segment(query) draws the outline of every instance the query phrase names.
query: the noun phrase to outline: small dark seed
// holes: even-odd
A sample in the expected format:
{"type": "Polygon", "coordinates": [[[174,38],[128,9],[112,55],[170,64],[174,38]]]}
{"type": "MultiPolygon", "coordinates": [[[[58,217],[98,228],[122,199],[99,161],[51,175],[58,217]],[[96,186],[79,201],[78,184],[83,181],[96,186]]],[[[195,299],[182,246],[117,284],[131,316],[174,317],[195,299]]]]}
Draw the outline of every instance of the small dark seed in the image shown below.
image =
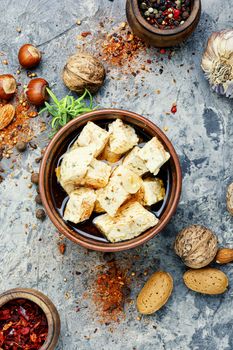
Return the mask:
{"type": "Polygon", "coordinates": [[[35,184],[38,184],[39,182],[39,174],[37,173],[33,173],[31,176],[31,182],[35,184]]]}
{"type": "Polygon", "coordinates": [[[16,149],[20,152],[24,152],[25,151],[27,147],[27,143],[23,141],[19,141],[16,145],[16,149]]]}
{"type": "Polygon", "coordinates": [[[37,204],[42,204],[42,202],[40,194],[38,194],[37,196],[36,194],[35,201],[37,204]]]}
{"type": "Polygon", "coordinates": [[[43,221],[46,217],[45,211],[42,209],[37,209],[36,212],[36,218],[43,221]]]}

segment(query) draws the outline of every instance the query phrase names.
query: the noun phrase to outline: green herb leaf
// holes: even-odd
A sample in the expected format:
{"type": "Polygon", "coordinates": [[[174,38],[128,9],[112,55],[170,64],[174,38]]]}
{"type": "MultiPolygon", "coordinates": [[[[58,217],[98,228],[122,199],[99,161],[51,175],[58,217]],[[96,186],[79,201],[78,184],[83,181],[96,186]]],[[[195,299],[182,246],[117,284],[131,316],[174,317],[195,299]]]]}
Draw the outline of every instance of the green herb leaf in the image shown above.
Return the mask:
{"type": "Polygon", "coordinates": [[[67,124],[71,120],[75,118],[84,113],[89,112],[97,108],[97,107],[93,108],[93,98],[90,92],[87,90],[77,99],[70,95],[65,96],[63,99],[59,100],[51,90],[47,88],[48,93],[52,99],[52,103],[45,102],[45,107],[38,113],[48,112],[52,116],[51,125],[52,131],[49,136],[52,137],[59,129],[61,127],[67,124]],[[83,99],[89,98],[89,104],[83,99]]]}

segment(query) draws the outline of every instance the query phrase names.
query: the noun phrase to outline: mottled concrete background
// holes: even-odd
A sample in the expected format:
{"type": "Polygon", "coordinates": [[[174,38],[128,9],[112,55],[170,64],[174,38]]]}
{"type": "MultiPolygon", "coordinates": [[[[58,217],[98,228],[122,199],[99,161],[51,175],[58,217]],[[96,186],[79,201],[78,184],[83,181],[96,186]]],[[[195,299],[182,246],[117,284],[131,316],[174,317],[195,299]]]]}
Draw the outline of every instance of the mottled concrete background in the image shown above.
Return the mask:
{"type": "MultiPolygon", "coordinates": [[[[161,234],[136,251],[142,257],[132,266],[132,271],[136,272],[131,297],[135,298],[146,277],[137,278],[138,274],[148,268],[150,272],[161,268],[173,274],[175,284],[174,293],[165,307],[154,315],[138,320],[134,304],[126,309],[126,319],[110,332],[109,327],[100,325],[95,318],[91,301],[81,296],[94,279],[95,267],[103,262],[102,253],[90,252],[66,240],[67,248],[64,257],[59,253],[57,246],[59,238],[55,228],[48,219],[42,224],[35,219],[34,189],[28,189],[31,169],[38,170],[38,165],[34,162],[45,142],[43,135],[37,139],[38,148],[17,157],[17,166],[0,186],[0,292],[19,286],[40,289],[55,302],[61,316],[62,328],[58,350],[90,349],[185,350],[233,350],[232,311],[233,307],[232,288],[222,296],[210,297],[196,294],[186,289],[181,279],[185,268],[173,252],[172,247],[176,233],[186,225],[194,223],[204,224],[215,231],[222,245],[233,246],[232,219],[226,211],[225,194],[227,185],[233,180],[232,170],[233,166],[232,152],[233,146],[232,111],[232,101],[222,98],[211,92],[200,68],[201,55],[208,37],[215,30],[231,27],[233,18],[231,0],[203,0],[203,9],[200,23],[195,33],[184,46],[176,50],[171,60],[165,59],[159,64],[152,63],[152,72],[145,74],[145,84],[141,85],[141,76],[123,75],[121,69],[111,69],[105,85],[96,99],[104,107],[125,108],[144,115],[161,127],[168,127],[167,135],[173,142],[181,160],[183,171],[183,191],[177,214],[161,234]],[[174,115],[166,115],[175,100],[179,111],[174,115]],[[109,79],[110,74],[122,78],[118,80],[109,79]],[[76,313],[76,300],[82,309],[76,313]],[[163,64],[163,75],[157,74],[163,64]],[[161,89],[160,95],[155,94],[156,89],[161,89]],[[137,90],[140,96],[133,96],[137,90]],[[76,270],[82,274],[76,275],[76,270]],[[130,92],[132,97],[126,95],[130,92]]],[[[95,32],[97,23],[107,17],[113,18],[113,25],[125,20],[125,0],[119,0],[68,0],[64,1],[50,0],[0,0],[0,51],[5,51],[10,66],[0,65],[0,72],[15,72],[18,66],[16,57],[18,49],[25,41],[39,45],[44,54],[43,61],[37,73],[47,79],[58,95],[63,96],[66,91],[59,76],[67,56],[75,50],[78,35],[83,31],[95,32]],[[77,19],[83,20],[81,27],[75,24],[77,19]],[[17,34],[16,27],[22,27],[22,32],[17,34]]],[[[117,254],[118,261],[132,261],[135,250],[130,252],[117,254]]],[[[138,59],[142,63],[149,58],[153,58],[158,50],[150,49],[147,55],[138,59]]],[[[222,268],[229,276],[230,286],[233,282],[233,271],[230,265],[222,268]]],[[[3,161],[3,167],[8,170],[12,161],[3,161]]],[[[22,82],[29,80],[23,72],[20,78],[22,82]]]]}

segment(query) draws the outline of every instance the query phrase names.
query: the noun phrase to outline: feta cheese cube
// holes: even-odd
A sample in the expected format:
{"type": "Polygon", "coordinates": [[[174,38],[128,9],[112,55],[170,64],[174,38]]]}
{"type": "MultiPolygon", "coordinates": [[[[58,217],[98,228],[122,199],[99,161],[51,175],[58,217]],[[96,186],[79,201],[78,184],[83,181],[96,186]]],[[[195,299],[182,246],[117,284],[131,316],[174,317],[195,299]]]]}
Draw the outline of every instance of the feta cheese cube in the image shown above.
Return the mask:
{"type": "Polygon", "coordinates": [[[65,153],[61,164],[60,171],[60,180],[63,184],[70,183],[79,184],[81,181],[85,176],[87,172],[89,164],[90,164],[94,157],[95,149],[90,144],[89,146],[83,147],[79,147],[71,150],[65,153]]]}
{"type": "Polygon", "coordinates": [[[93,220],[94,225],[103,233],[110,242],[117,242],[130,239],[136,237],[148,229],[156,225],[159,221],[154,214],[145,209],[139,202],[130,202],[122,206],[119,210],[118,214],[114,217],[109,216],[108,214],[104,214],[97,217],[93,220]]]}
{"type": "Polygon", "coordinates": [[[111,163],[115,163],[119,161],[121,157],[121,155],[115,153],[110,150],[110,146],[111,145],[107,144],[98,159],[105,160],[111,163]]]}
{"type": "Polygon", "coordinates": [[[135,146],[126,156],[124,159],[122,164],[127,168],[140,176],[144,175],[145,173],[149,171],[147,167],[146,166],[145,161],[141,159],[139,155],[140,149],[138,146],[135,146]]]}
{"type": "Polygon", "coordinates": [[[140,150],[138,154],[139,154],[140,158],[144,160],[146,165],[150,172],[154,174],[155,175],[157,175],[159,171],[161,166],[170,158],[170,153],[166,152],[163,146],[159,140],[158,141],[157,137],[154,137],[144,145],[140,150]]]}
{"type": "Polygon", "coordinates": [[[120,155],[130,150],[134,146],[138,144],[139,139],[133,127],[123,123],[121,119],[118,119],[109,125],[109,130],[110,136],[109,143],[111,152],[113,152],[120,155]]]}
{"type": "Polygon", "coordinates": [[[80,134],[78,138],[73,145],[72,148],[81,147],[87,146],[91,144],[94,144],[96,149],[95,150],[94,156],[97,157],[103,150],[109,139],[109,133],[105,130],[94,123],[92,122],[87,122],[86,126],[83,129],[80,134]]]}
{"type": "Polygon", "coordinates": [[[143,195],[143,199],[141,203],[144,205],[149,206],[150,206],[164,199],[165,195],[165,190],[164,185],[162,180],[157,178],[146,178],[143,182],[141,189],[142,189],[143,195]]]}
{"type": "Polygon", "coordinates": [[[104,188],[97,191],[97,198],[101,206],[110,216],[114,216],[121,205],[128,199],[129,199],[132,193],[136,193],[142,185],[142,181],[140,177],[136,174],[132,172],[128,169],[120,165],[113,172],[110,178],[108,185],[104,188]]]}
{"type": "Polygon", "coordinates": [[[95,159],[94,158],[88,166],[88,169],[86,174],[81,184],[85,186],[91,187],[96,189],[104,187],[108,184],[108,182],[111,172],[111,166],[110,166],[104,162],[95,159]]]}
{"type": "Polygon", "coordinates": [[[88,220],[91,215],[94,208],[96,197],[94,189],[80,188],[71,193],[65,209],[64,216],[64,220],[70,221],[76,224],[83,221],[88,220]]]}

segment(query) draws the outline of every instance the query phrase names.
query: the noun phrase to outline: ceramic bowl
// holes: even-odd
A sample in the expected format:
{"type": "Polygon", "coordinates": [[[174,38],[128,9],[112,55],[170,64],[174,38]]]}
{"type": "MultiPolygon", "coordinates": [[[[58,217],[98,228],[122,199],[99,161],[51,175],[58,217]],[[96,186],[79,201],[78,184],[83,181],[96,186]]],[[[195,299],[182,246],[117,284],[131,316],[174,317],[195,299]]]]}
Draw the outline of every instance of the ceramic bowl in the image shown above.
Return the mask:
{"type": "Polygon", "coordinates": [[[138,0],[127,0],[126,5],[126,13],[128,22],[131,28],[135,35],[136,35],[146,42],[153,46],[158,47],[171,47],[175,46],[179,44],[185,40],[192,34],[196,27],[199,21],[201,12],[201,0],[191,0],[191,13],[189,17],[184,24],[180,26],[173,29],[168,29],[164,30],[156,28],[147,22],[141,14],[139,8],[138,4],[138,0]]]}
{"type": "Polygon", "coordinates": [[[113,252],[125,250],[136,247],[148,241],[162,230],[167,224],[176,210],[181,192],[182,176],[178,157],[171,143],[164,133],[154,124],[147,119],[135,113],[123,110],[115,109],[105,109],[103,110],[97,110],[83,115],[73,120],[63,127],[58,132],[53,138],[45,151],[41,164],[39,179],[39,189],[44,207],[50,219],[60,232],[76,243],[86,248],[93,250],[109,252],[113,252]],[[145,134],[149,139],[155,136],[157,136],[171,156],[167,163],[166,182],[167,189],[166,192],[166,199],[162,207],[158,208],[160,220],[158,224],[135,238],[117,243],[110,243],[101,235],[96,232],[97,230],[92,223],[79,224],[74,227],[62,219],[61,208],[64,207],[64,199],[66,195],[56,180],[55,169],[58,165],[59,159],[66,151],[68,146],[75,137],[82,129],[88,121],[101,125],[114,121],[117,117],[134,127],[137,132],[145,134]]]}
{"type": "Polygon", "coordinates": [[[0,295],[0,308],[9,302],[15,299],[27,299],[33,302],[39,306],[42,310],[47,318],[48,326],[48,335],[46,340],[40,349],[41,350],[55,350],[59,338],[60,332],[60,318],[58,312],[56,308],[52,302],[47,296],[40,292],[36,290],[32,289],[18,288],[8,290],[0,295]]]}

